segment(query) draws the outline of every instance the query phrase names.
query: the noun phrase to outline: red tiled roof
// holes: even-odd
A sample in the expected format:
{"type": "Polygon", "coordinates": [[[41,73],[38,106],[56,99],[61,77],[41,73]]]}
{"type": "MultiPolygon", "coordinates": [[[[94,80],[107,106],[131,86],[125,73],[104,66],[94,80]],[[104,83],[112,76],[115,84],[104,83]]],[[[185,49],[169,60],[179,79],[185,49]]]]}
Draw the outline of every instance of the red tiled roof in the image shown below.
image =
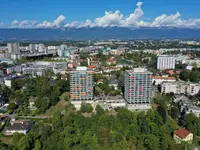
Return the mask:
{"type": "Polygon", "coordinates": [[[174,77],[168,77],[156,76],[151,77],[154,79],[158,79],[171,80],[176,80],[176,78],[174,77]]]}
{"type": "Polygon", "coordinates": [[[88,69],[95,69],[97,67],[93,65],[94,66],[88,66],[88,69]]]}
{"type": "Polygon", "coordinates": [[[183,128],[181,128],[179,129],[174,131],[174,135],[175,134],[179,137],[183,139],[187,137],[191,132],[183,128]]]}

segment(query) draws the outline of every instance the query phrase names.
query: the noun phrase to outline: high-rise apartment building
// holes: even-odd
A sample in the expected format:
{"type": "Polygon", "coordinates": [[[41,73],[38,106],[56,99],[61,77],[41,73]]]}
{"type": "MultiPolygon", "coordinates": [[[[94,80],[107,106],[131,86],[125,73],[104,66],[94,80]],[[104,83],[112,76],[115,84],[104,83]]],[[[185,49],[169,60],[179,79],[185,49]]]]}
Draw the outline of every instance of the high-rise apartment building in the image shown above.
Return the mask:
{"type": "Polygon", "coordinates": [[[20,53],[19,43],[7,43],[8,51],[8,53],[20,53]]]}
{"type": "Polygon", "coordinates": [[[67,45],[63,44],[59,46],[61,47],[58,48],[58,56],[61,57],[68,57],[72,54],[71,50],[67,45]]]}
{"type": "Polygon", "coordinates": [[[148,71],[144,68],[135,68],[132,70],[126,70],[125,73],[125,90],[124,94],[126,102],[129,104],[139,104],[150,103],[151,96],[152,90],[152,73],[148,71]]]}
{"type": "Polygon", "coordinates": [[[46,48],[44,44],[43,43],[39,43],[41,44],[38,44],[38,52],[43,53],[45,52],[46,48]]]}
{"type": "Polygon", "coordinates": [[[38,46],[40,45],[36,44],[29,44],[29,50],[32,52],[38,51],[38,46]]]}
{"type": "Polygon", "coordinates": [[[70,71],[70,90],[71,100],[92,100],[93,98],[93,74],[94,72],[87,69],[87,67],[77,67],[75,71],[70,71]]]}
{"type": "Polygon", "coordinates": [[[171,56],[163,55],[159,55],[161,56],[157,56],[157,69],[162,70],[171,69],[175,69],[175,57],[171,56]]]}

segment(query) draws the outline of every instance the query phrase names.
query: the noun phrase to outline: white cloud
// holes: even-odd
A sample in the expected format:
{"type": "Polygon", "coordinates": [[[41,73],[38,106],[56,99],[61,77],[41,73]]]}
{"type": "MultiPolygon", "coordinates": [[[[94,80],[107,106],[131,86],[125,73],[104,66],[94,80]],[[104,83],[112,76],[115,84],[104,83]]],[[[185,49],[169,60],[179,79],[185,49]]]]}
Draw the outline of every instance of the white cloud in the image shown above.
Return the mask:
{"type": "Polygon", "coordinates": [[[63,26],[66,28],[75,28],[79,26],[79,22],[73,21],[75,22],[68,23],[63,26]]]}
{"type": "Polygon", "coordinates": [[[57,19],[53,21],[53,26],[57,27],[61,27],[64,23],[65,19],[65,16],[61,15],[57,18],[57,19]]]}
{"type": "Polygon", "coordinates": [[[51,28],[52,27],[52,23],[47,21],[43,21],[43,22],[36,25],[37,28],[51,28]]]}
{"type": "Polygon", "coordinates": [[[137,22],[139,18],[140,19],[144,14],[144,12],[141,7],[143,3],[142,2],[138,2],[136,5],[137,7],[134,11],[134,13],[130,14],[130,16],[129,17],[125,19],[125,24],[128,26],[133,26],[133,25],[137,26],[137,22]]]}
{"type": "Polygon", "coordinates": [[[84,23],[80,23],[79,27],[81,28],[82,27],[91,27],[91,28],[96,26],[95,23],[94,24],[91,20],[87,19],[84,23]]]}
{"type": "Polygon", "coordinates": [[[148,21],[142,20],[143,15],[144,17],[144,12],[142,8],[143,2],[138,2],[134,11],[126,17],[118,10],[114,11],[105,11],[105,12],[104,16],[97,17],[97,18],[92,21],[92,20],[87,19],[86,21],[82,22],[75,21],[70,23],[66,23],[65,21],[66,17],[63,15],[58,16],[55,20],[51,22],[47,21],[40,22],[35,20],[25,20],[21,21],[15,20],[9,24],[3,23],[0,24],[0,27],[15,28],[68,28],[95,27],[116,27],[114,26],[121,27],[168,27],[189,28],[200,28],[200,18],[198,19],[193,19],[193,18],[185,20],[181,18],[181,14],[178,11],[174,14],[166,15],[168,14],[163,14],[157,17],[152,21],[148,21]]]}
{"type": "Polygon", "coordinates": [[[16,26],[19,25],[20,22],[18,20],[14,20],[11,24],[12,26],[16,26]]]}
{"type": "Polygon", "coordinates": [[[117,10],[113,13],[112,11],[107,12],[109,11],[105,11],[105,15],[102,17],[100,17],[96,18],[94,22],[95,22],[96,26],[103,27],[112,26],[110,27],[117,26],[121,26],[122,24],[123,15],[121,14],[119,10],[117,10]]]}
{"type": "Polygon", "coordinates": [[[173,25],[171,26],[178,24],[176,23],[180,23],[183,21],[180,19],[180,15],[181,16],[179,12],[175,13],[177,14],[172,14],[168,16],[165,14],[163,14],[155,19],[152,23],[152,26],[156,26],[154,27],[161,26],[169,26],[173,25]]]}
{"type": "Polygon", "coordinates": [[[143,3],[144,2],[140,2],[140,0],[136,5],[137,7],[141,7],[143,3]]]}

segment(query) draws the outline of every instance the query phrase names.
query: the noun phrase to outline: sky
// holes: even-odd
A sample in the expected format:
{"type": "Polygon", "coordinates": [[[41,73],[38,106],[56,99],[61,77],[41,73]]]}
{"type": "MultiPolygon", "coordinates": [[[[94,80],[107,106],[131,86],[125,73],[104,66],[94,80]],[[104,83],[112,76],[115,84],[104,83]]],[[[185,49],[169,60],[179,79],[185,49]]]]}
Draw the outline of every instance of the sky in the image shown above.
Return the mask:
{"type": "Polygon", "coordinates": [[[200,28],[200,0],[132,0],[67,0],[1,0],[0,7],[0,27],[3,28],[62,28],[77,27],[75,28],[84,27],[115,27],[113,26],[122,27],[166,27],[189,28],[200,28]]]}

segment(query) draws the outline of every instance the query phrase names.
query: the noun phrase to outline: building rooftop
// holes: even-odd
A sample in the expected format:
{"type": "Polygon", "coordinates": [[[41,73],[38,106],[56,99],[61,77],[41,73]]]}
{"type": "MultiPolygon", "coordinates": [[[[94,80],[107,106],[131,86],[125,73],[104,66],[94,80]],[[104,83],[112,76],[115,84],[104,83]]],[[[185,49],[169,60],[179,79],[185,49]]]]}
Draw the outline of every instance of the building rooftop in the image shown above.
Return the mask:
{"type": "Polygon", "coordinates": [[[152,79],[157,79],[170,80],[176,80],[176,78],[174,77],[167,77],[157,76],[153,76],[152,79]]]}
{"type": "Polygon", "coordinates": [[[174,131],[174,135],[175,134],[179,137],[183,139],[187,137],[191,132],[183,128],[181,128],[179,129],[174,131]]]}
{"type": "Polygon", "coordinates": [[[130,73],[128,74],[133,73],[137,73],[135,74],[139,73],[137,74],[146,73],[152,74],[153,73],[149,71],[145,68],[134,68],[131,70],[126,70],[126,72],[130,73]]]}
{"type": "Polygon", "coordinates": [[[26,121],[22,120],[22,121],[13,122],[13,124],[9,127],[6,129],[11,131],[14,130],[27,130],[33,123],[34,122],[26,121]]]}
{"type": "Polygon", "coordinates": [[[187,85],[200,86],[200,84],[198,83],[191,82],[183,81],[176,81],[172,83],[172,82],[165,81],[164,83],[163,81],[163,84],[168,85],[173,85],[171,84],[176,85],[174,84],[179,85],[187,85]]]}

